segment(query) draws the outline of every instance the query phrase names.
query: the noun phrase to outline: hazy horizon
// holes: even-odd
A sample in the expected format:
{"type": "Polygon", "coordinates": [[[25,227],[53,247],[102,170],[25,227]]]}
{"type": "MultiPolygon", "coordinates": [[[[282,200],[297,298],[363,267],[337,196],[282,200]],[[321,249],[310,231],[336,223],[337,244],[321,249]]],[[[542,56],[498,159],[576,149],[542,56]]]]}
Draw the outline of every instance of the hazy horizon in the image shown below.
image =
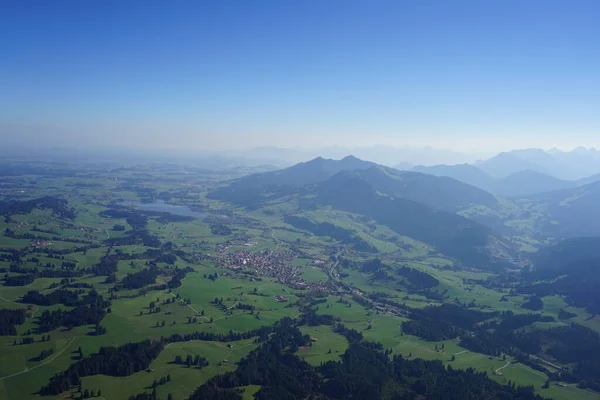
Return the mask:
{"type": "Polygon", "coordinates": [[[558,2],[548,1],[488,3],[475,1],[414,3],[385,1],[376,5],[351,1],[311,2],[179,2],[175,5],[158,2],[133,3],[45,2],[4,4],[0,32],[5,39],[0,67],[0,134],[4,145],[21,145],[166,149],[212,149],[245,150],[263,146],[290,148],[319,148],[339,145],[354,148],[378,145],[393,147],[432,147],[472,154],[488,154],[518,148],[551,148],[600,147],[600,76],[599,26],[596,20],[600,7],[597,1],[558,2]]]}
{"type": "MultiPolygon", "coordinates": [[[[538,148],[518,149],[510,149],[504,152],[476,153],[459,152],[427,146],[421,147],[394,147],[378,145],[367,147],[351,147],[337,146],[318,148],[285,148],[266,146],[243,150],[221,149],[169,149],[117,147],[34,146],[30,145],[3,146],[0,150],[0,156],[7,160],[28,160],[68,162],[72,161],[93,163],[106,161],[132,163],[173,162],[219,169],[226,169],[239,166],[248,166],[269,165],[276,168],[282,168],[319,158],[339,160],[349,156],[353,156],[362,160],[400,169],[410,169],[421,166],[425,167],[464,164],[479,166],[481,162],[494,161],[499,155],[504,154],[533,163],[519,168],[536,170],[545,174],[572,179],[575,167],[577,177],[582,178],[600,172],[600,150],[581,146],[573,149],[542,149],[538,148]]],[[[501,164],[512,163],[510,158],[500,161],[501,164]]]]}

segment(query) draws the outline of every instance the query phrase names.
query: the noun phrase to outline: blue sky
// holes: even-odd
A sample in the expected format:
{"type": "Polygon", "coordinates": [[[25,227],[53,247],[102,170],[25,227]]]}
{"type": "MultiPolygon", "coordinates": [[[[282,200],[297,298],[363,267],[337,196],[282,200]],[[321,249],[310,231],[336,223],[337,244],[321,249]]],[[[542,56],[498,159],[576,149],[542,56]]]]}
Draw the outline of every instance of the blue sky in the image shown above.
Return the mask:
{"type": "Polygon", "coordinates": [[[291,0],[281,1],[43,1],[13,0],[0,4],[0,134],[3,142],[90,146],[197,148],[245,148],[268,145],[294,147],[393,145],[430,146],[467,151],[485,151],[522,147],[567,147],[600,145],[600,2],[592,0],[414,1],[291,0]]]}

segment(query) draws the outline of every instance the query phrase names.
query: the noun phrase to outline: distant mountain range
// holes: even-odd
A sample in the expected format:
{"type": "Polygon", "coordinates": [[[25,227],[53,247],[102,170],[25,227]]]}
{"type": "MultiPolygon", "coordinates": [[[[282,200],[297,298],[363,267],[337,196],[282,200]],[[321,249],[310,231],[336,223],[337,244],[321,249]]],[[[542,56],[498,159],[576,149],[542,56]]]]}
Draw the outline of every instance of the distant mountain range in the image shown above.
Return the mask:
{"type": "MultiPolygon", "coordinates": [[[[576,187],[583,184],[587,181],[569,181],[558,179],[547,174],[529,169],[513,172],[509,175],[503,178],[495,178],[491,176],[477,167],[469,164],[460,164],[458,165],[441,165],[429,167],[419,166],[412,169],[414,171],[442,177],[450,177],[463,182],[500,196],[520,196],[552,191],[576,187]]],[[[600,180],[600,175],[596,177],[600,180]]]]}
{"type": "Polygon", "coordinates": [[[479,161],[474,164],[475,166],[493,178],[501,179],[521,171],[529,170],[545,174],[552,174],[547,169],[525,158],[522,158],[512,153],[504,152],[484,161],[479,161]]]}
{"type": "Polygon", "coordinates": [[[498,178],[503,178],[513,173],[525,170],[530,170],[549,175],[562,180],[578,180],[600,172],[600,151],[594,148],[589,149],[580,147],[570,151],[566,151],[556,150],[546,151],[539,149],[522,149],[501,153],[489,159],[476,162],[476,166],[493,177],[498,178]]]}
{"type": "Polygon", "coordinates": [[[289,149],[265,146],[243,151],[213,152],[210,156],[232,157],[242,160],[248,163],[255,159],[265,163],[280,165],[291,165],[318,157],[340,159],[350,154],[354,155],[362,159],[403,170],[409,170],[415,166],[455,165],[468,163],[475,166],[493,178],[502,179],[518,172],[529,170],[550,176],[561,180],[574,181],[582,179],[595,174],[600,174],[600,151],[594,148],[588,148],[580,147],[570,151],[565,151],[556,149],[544,150],[535,148],[514,150],[500,153],[488,158],[482,158],[475,155],[428,147],[405,147],[379,146],[359,148],[349,148],[338,146],[315,149],[289,149]]]}
{"type": "MultiPolygon", "coordinates": [[[[571,151],[532,149],[521,149],[503,152],[488,158],[477,155],[427,147],[398,147],[377,145],[372,147],[352,148],[338,146],[310,149],[294,149],[266,146],[243,150],[232,150],[164,149],[156,150],[108,148],[75,148],[7,147],[0,150],[1,154],[7,157],[30,160],[53,162],[57,161],[94,162],[109,160],[120,162],[126,165],[148,162],[161,162],[178,163],[183,161],[187,164],[216,171],[241,167],[282,168],[319,157],[335,159],[342,159],[351,153],[361,159],[402,170],[411,170],[428,173],[439,176],[449,176],[498,194],[507,194],[522,193],[511,189],[500,190],[486,183],[490,178],[503,179],[513,174],[529,170],[565,181],[582,181],[577,184],[590,183],[600,178],[600,151],[596,149],[580,147],[571,151]],[[458,166],[465,164],[475,166],[490,177],[486,177],[474,170],[452,171],[453,176],[444,171],[438,171],[440,166],[458,166]],[[422,166],[429,167],[437,167],[430,170],[421,170],[422,166]],[[597,173],[598,177],[589,178],[597,173]],[[475,173],[481,176],[470,176],[475,173]]],[[[556,188],[564,187],[564,184],[558,184],[556,188]]]]}
{"type": "Polygon", "coordinates": [[[353,156],[348,156],[340,160],[327,159],[319,157],[307,162],[303,162],[281,170],[252,174],[230,182],[229,186],[219,189],[220,197],[230,197],[234,201],[242,194],[249,195],[253,193],[266,200],[267,193],[278,193],[282,190],[287,191],[306,185],[322,182],[344,171],[354,171],[358,177],[368,182],[374,189],[392,196],[398,196],[425,204],[434,208],[451,212],[455,212],[475,204],[493,205],[498,201],[492,194],[473,186],[449,177],[442,177],[410,171],[401,171],[359,159],[353,156]]]}
{"type": "Polygon", "coordinates": [[[234,157],[242,159],[257,159],[278,165],[290,165],[319,157],[339,159],[351,154],[363,159],[372,161],[387,166],[394,166],[400,163],[408,167],[420,165],[451,164],[473,162],[477,159],[477,156],[444,149],[437,149],[430,147],[398,147],[377,145],[369,147],[350,148],[338,146],[310,149],[291,149],[266,146],[258,147],[248,150],[215,152],[221,156],[234,157]]]}
{"type": "Polygon", "coordinates": [[[569,152],[548,152],[538,149],[515,150],[510,152],[501,153],[489,159],[470,164],[423,166],[412,167],[412,171],[430,174],[437,176],[447,176],[477,187],[499,196],[521,196],[572,188],[600,181],[600,173],[594,173],[600,170],[600,152],[594,149],[580,149],[569,152]],[[579,160],[579,156],[583,157],[583,161],[579,160]]]}
{"type": "Polygon", "coordinates": [[[397,148],[389,146],[377,146],[351,149],[338,146],[319,149],[285,149],[274,147],[261,147],[237,154],[247,164],[253,159],[260,160],[264,163],[269,160],[276,165],[289,165],[318,157],[338,159],[342,159],[350,153],[364,160],[370,160],[381,165],[392,166],[396,169],[450,177],[500,196],[518,196],[579,186],[600,180],[600,151],[581,147],[570,151],[533,149],[519,149],[500,153],[492,157],[476,161],[474,156],[451,151],[435,149],[430,147],[414,148],[397,148]]]}

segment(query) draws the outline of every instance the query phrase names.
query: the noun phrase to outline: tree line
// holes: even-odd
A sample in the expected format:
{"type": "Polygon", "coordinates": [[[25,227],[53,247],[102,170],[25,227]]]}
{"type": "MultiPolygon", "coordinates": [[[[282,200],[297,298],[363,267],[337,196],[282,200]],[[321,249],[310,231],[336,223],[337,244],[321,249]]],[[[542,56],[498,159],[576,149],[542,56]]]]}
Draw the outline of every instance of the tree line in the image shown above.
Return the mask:
{"type": "Polygon", "coordinates": [[[25,322],[26,316],[25,310],[19,309],[0,309],[0,335],[9,336],[16,336],[17,334],[16,325],[21,325],[25,322]]]}
{"type": "Polygon", "coordinates": [[[79,326],[92,324],[96,325],[100,323],[106,314],[105,309],[110,306],[110,302],[107,301],[93,289],[85,296],[81,299],[76,307],[70,310],[56,309],[58,310],[45,310],[38,319],[38,333],[43,333],[51,331],[59,327],[63,326],[69,329],[79,326]]]}

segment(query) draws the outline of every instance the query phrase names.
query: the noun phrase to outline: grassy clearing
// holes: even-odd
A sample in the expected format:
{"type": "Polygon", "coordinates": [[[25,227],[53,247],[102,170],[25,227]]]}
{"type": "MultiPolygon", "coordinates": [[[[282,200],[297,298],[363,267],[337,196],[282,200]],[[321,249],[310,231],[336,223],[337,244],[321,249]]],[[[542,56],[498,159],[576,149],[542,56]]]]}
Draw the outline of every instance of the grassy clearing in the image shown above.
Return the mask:
{"type": "Polygon", "coordinates": [[[301,275],[304,280],[313,282],[322,281],[327,281],[328,277],[327,276],[320,268],[314,266],[311,266],[303,268],[301,275]]]}
{"type": "Polygon", "coordinates": [[[302,358],[312,365],[318,366],[322,363],[329,361],[338,361],[340,356],[344,353],[348,346],[347,340],[342,336],[333,332],[331,327],[327,326],[302,326],[301,330],[303,334],[308,334],[313,340],[310,346],[300,348],[297,354],[302,358]]]}

